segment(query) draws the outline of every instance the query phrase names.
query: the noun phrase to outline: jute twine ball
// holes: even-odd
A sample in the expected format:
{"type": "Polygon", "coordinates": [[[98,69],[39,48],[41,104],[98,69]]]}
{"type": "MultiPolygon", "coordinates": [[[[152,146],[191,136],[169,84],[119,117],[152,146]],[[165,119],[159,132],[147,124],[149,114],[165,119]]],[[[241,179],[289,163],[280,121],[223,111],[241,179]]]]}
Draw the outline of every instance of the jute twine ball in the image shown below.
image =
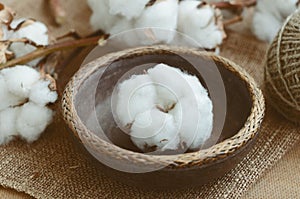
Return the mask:
{"type": "Polygon", "coordinates": [[[286,21],[275,39],[270,47],[267,55],[267,59],[265,71],[265,88],[267,97],[274,107],[288,119],[300,125],[300,11],[297,11],[289,17],[286,21]]]}

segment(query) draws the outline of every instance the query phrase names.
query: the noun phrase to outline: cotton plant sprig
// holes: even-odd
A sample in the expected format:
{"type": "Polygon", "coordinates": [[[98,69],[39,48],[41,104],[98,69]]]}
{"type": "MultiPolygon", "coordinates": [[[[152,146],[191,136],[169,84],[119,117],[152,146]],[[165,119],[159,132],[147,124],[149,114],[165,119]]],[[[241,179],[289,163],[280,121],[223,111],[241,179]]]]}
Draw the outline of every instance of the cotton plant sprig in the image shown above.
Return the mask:
{"type": "Polygon", "coordinates": [[[22,138],[29,142],[35,141],[45,129],[47,125],[52,121],[53,111],[47,107],[47,104],[54,103],[57,99],[57,94],[50,78],[44,76],[36,70],[26,65],[18,65],[13,67],[1,70],[0,73],[0,127],[0,144],[5,144],[17,136],[22,138]]]}
{"type": "MultiPolygon", "coordinates": [[[[51,123],[54,111],[50,109],[48,105],[56,102],[58,95],[56,91],[56,82],[54,78],[47,74],[48,70],[45,65],[38,64],[42,58],[58,51],[84,46],[95,45],[107,39],[108,35],[100,35],[95,37],[59,42],[52,44],[48,42],[49,38],[46,25],[32,19],[14,19],[14,14],[11,10],[0,3],[0,96],[0,145],[8,143],[16,137],[20,137],[28,142],[32,142],[38,139],[47,126],[51,123]]],[[[50,56],[47,60],[51,60],[50,56]]],[[[51,64],[55,67],[53,62],[51,64]]]]}
{"type": "MultiPolygon", "coordinates": [[[[178,31],[193,38],[198,44],[196,46],[208,49],[214,49],[218,47],[226,36],[224,29],[224,24],[227,25],[241,20],[240,16],[233,17],[228,20],[224,21],[223,16],[219,8],[230,10],[240,10],[245,7],[255,5],[255,0],[235,1],[226,1],[226,2],[187,0],[180,1],[176,0],[143,0],[137,1],[115,0],[104,0],[100,1],[96,0],[87,0],[88,4],[93,12],[90,19],[90,23],[95,30],[101,29],[105,32],[112,34],[116,34],[120,32],[137,28],[150,28],[155,38],[152,43],[172,43],[175,36],[175,31],[178,31]],[[170,30],[170,34],[165,31],[160,31],[156,28],[161,28],[170,30]]],[[[127,41],[132,43],[139,39],[142,43],[144,39],[138,36],[140,35],[132,35],[132,39],[126,39],[127,41]]]]}
{"type": "MultiPolygon", "coordinates": [[[[52,119],[53,115],[53,111],[46,106],[50,103],[54,103],[58,98],[55,88],[55,81],[49,76],[31,67],[36,66],[40,59],[35,59],[27,63],[27,65],[16,65],[10,68],[6,68],[0,71],[0,145],[5,144],[17,137],[19,137],[29,142],[35,141],[45,129],[52,119]]],[[[1,34],[0,38],[1,50],[0,60],[2,64],[13,58],[22,56],[32,52],[38,48],[48,45],[48,39],[47,28],[43,23],[30,19],[14,19],[14,13],[8,8],[1,4],[1,25],[0,29],[1,34]]]]}
{"type": "MultiPolygon", "coordinates": [[[[207,45],[201,39],[199,42],[198,37],[193,39],[200,43],[200,47],[212,49],[220,45],[225,35],[222,24],[217,10],[213,9],[211,5],[203,5],[198,1],[189,1],[188,5],[190,13],[182,12],[178,11],[184,6],[187,7],[185,2],[180,2],[177,0],[167,0],[151,1],[147,0],[136,2],[137,1],[113,0],[105,0],[101,1],[93,0],[87,0],[88,3],[93,12],[93,13],[90,19],[91,26],[96,30],[100,29],[111,34],[116,34],[128,30],[139,28],[150,28],[156,38],[155,41],[162,43],[171,43],[175,35],[175,31],[178,30],[190,36],[196,35],[193,33],[196,32],[206,36],[211,32],[218,32],[213,37],[206,40],[213,44],[207,45]],[[198,18],[191,18],[184,20],[189,14],[192,14],[198,18]],[[160,28],[170,30],[169,35],[164,31],[156,30],[160,28]],[[184,24],[184,22],[190,28],[183,28],[184,24]],[[200,26],[198,24],[200,20],[200,26]]],[[[139,39],[139,36],[132,35],[133,39],[139,39]]],[[[143,41],[142,37],[139,41],[143,41]]]]}

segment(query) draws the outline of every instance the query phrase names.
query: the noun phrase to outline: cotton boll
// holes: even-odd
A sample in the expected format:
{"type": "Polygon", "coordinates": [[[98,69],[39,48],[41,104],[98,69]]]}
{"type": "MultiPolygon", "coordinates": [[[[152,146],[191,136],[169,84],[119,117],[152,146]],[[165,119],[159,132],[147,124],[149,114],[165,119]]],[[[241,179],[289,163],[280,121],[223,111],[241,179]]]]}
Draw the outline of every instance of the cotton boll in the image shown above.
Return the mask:
{"type": "Polygon", "coordinates": [[[224,35],[223,31],[220,31],[217,26],[214,25],[216,24],[211,24],[205,28],[206,29],[202,31],[202,34],[206,36],[206,39],[203,39],[199,37],[198,40],[199,43],[202,43],[203,47],[208,49],[212,49],[217,48],[217,46],[221,44],[223,40],[224,36],[224,35]]]}
{"type": "Polygon", "coordinates": [[[20,112],[17,119],[17,130],[22,138],[29,142],[32,142],[38,139],[40,135],[45,129],[50,122],[51,122],[53,114],[52,110],[48,109],[47,107],[36,105],[35,103],[29,102],[24,105],[20,108],[20,112]]]}
{"type": "Polygon", "coordinates": [[[7,26],[3,26],[2,24],[1,30],[2,28],[1,32],[2,30],[2,35],[1,40],[8,40],[11,36],[13,33],[13,31],[8,30],[7,26]]]}
{"type": "Polygon", "coordinates": [[[4,110],[0,112],[0,145],[6,144],[7,143],[11,141],[14,137],[18,135],[18,132],[16,126],[16,120],[20,110],[19,109],[18,107],[14,108],[9,108],[4,110]]]}
{"type": "Polygon", "coordinates": [[[181,98],[174,108],[174,109],[170,111],[170,114],[174,115],[175,121],[179,128],[180,135],[181,141],[185,143],[189,149],[195,150],[200,148],[211,135],[213,120],[212,107],[212,103],[210,99],[209,99],[207,95],[196,95],[196,96],[181,98]]]}
{"type": "Polygon", "coordinates": [[[111,15],[109,12],[109,0],[87,0],[87,2],[93,13],[92,14],[90,19],[90,23],[93,29],[96,30],[102,30],[108,33],[109,33],[110,28],[114,26],[118,20],[120,20],[121,17],[115,15],[111,15]]]}
{"type": "Polygon", "coordinates": [[[287,16],[288,16],[297,9],[297,0],[288,0],[283,3],[282,0],[275,0],[271,1],[267,0],[258,0],[257,3],[255,10],[255,12],[268,13],[270,14],[278,20],[283,22],[287,16]]]}
{"type": "Polygon", "coordinates": [[[180,98],[186,95],[186,94],[191,88],[187,81],[185,80],[183,72],[179,69],[163,64],[159,64],[154,67],[147,70],[148,73],[150,77],[154,84],[155,84],[158,97],[158,103],[162,105],[164,107],[177,102],[178,98],[180,98]]]}
{"type": "MultiPolygon", "coordinates": [[[[15,42],[11,44],[9,49],[14,53],[15,57],[20,57],[25,55],[37,49],[35,48],[37,47],[31,46],[33,45],[26,44],[19,42],[15,42]]],[[[42,58],[37,58],[39,59],[36,59],[27,63],[27,65],[34,66],[36,66],[41,59],[42,58]]]]}
{"type": "Polygon", "coordinates": [[[137,115],[131,129],[130,136],[131,134],[131,139],[135,145],[139,148],[144,151],[151,149],[160,150],[164,151],[165,150],[173,150],[178,149],[179,143],[180,141],[178,135],[178,129],[176,128],[174,119],[172,115],[162,112],[156,109],[152,109],[145,112],[141,113],[137,115]]]}
{"type": "Polygon", "coordinates": [[[23,98],[27,98],[29,95],[31,87],[35,82],[39,80],[40,76],[39,72],[32,68],[24,65],[17,65],[17,66],[10,68],[3,69],[1,72],[7,85],[8,90],[12,93],[18,96],[23,98]]]}
{"type": "MultiPolygon", "coordinates": [[[[34,42],[38,45],[48,45],[49,43],[49,38],[47,33],[48,29],[47,29],[46,25],[40,22],[36,21],[29,24],[15,31],[9,35],[8,34],[8,39],[12,39],[25,38],[30,40],[34,42]]],[[[23,42],[15,42],[13,43],[12,43],[9,49],[14,52],[15,56],[16,57],[20,57],[25,55],[37,49],[36,48],[36,47],[32,45],[28,44],[24,44],[23,42]]],[[[15,27],[19,24],[23,22],[25,19],[21,19],[19,20],[15,20],[12,22],[12,26],[15,27]]],[[[36,59],[28,63],[28,65],[34,66],[42,59],[36,59]]]]}
{"type": "Polygon", "coordinates": [[[297,9],[297,4],[300,2],[297,0],[289,0],[285,1],[285,4],[284,2],[283,4],[281,0],[277,0],[278,3],[276,5],[279,7],[281,16],[285,17],[284,18],[288,17],[291,14],[297,9]]]}
{"type": "Polygon", "coordinates": [[[253,22],[252,29],[255,35],[260,39],[264,41],[271,42],[275,37],[280,28],[281,28],[282,22],[278,20],[272,15],[268,13],[256,12],[253,17],[253,22]]]}
{"type": "Polygon", "coordinates": [[[58,96],[56,92],[55,91],[51,91],[49,87],[50,81],[43,80],[39,80],[34,84],[33,85],[30,91],[29,97],[30,101],[31,101],[37,104],[44,106],[49,103],[54,103],[57,99],[58,96]]]}
{"type": "Polygon", "coordinates": [[[3,35],[2,39],[5,40],[7,40],[11,38],[14,38],[14,33],[15,35],[13,28],[14,30],[17,26],[19,24],[25,20],[27,19],[24,18],[21,18],[17,19],[13,19],[15,20],[11,21],[10,26],[11,29],[10,30],[7,26],[3,25],[1,26],[3,34],[3,35]]]}
{"type": "MultiPolygon", "coordinates": [[[[17,27],[27,19],[22,18],[20,19],[16,19],[11,22],[10,27],[13,29],[9,30],[6,26],[2,26],[3,36],[3,40],[16,39],[25,38],[30,40],[34,42],[38,45],[48,45],[49,41],[48,43],[49,38],[47,32],[48,30],[45,24],[35,21],[31,21],[27,24],[22,27],[18,29],[16,29],[17,27]]],[[[29,53],[37,49],[36,48],[36,47],[32,45],[28,44],[24,44],[23,42],[13,42],[8,49],[14,53],[15,57],[20,57],[29,53]]],[[[40,58],[32,61],[27,64],[33,66],[34,66],[42,59],[40,58]]]]}
{"type": "Polygon", "coordinates": [[[187,74],[185,74],[184,77],[185,79],[188,83],[191,88],[190,91],[192,92],[191,95],[186,94],[188,95],[185,96],[196,96],[201,95],[199,96],[206,95],[207,97],[207,91],[201,84],[198,78],[195,76],[187,74]]]}
{"type": "Polygon", "coordinates": [[[189,84],[191,88],[190,92],[187,92],[185,96],[179,99],[175,107],[169,113],[173,115],[178,126],[179,126],[180,130],[181,141],[185,143],[190,149],[195,150],[200,148],[210,136],[212,130],[213,120],[212,106],[212,102],[209,97],[207,91],[201,84],[197,77],[188,74],[184,74],[184,78],[189,84]]]}
{"type": "Polygon", "coordinates": [[[134,75],[129,79],[119,84],[118,89],[117,96],[116,113],[120,122],[124,126],[133,122],[136,115],[152,108],[155,106],[156,93],[155,88],[149,76],[145,74],[143,75],[134,75]]]}
{"type": "Polygon", "coordinates": [[[133,27],[133,22],[129,20],[125,19],[122,19],[117,22],[119,23],[116,23],[110,30],[109,28],[109,33],[113,35],[113,34],[117,34],[127,30],[131,30],[133,27]]]}
{"type": "MultiPolygon", "coordinates": [[[[213,119],[212,106],[212,102],[209,98],[208,96],[198,96],[196,98],[198,106],[198,111],[200,120],[198,124],[196,136],[190,147],[190,149],[191,149],[195,150],[200,148],[210,136],[212,131],[213,125],[213,119]]],[[[187,139],[185,135],[182,135],[183,139],[187,139]]]]}
{"type": "Polygon", "coordinates": [[[21,103],[24,99],[21,97],[15,95],[8,91],[7,86],[7,85],[4,78],[2,74],[0,74],[0,111],[2,111],[4,109],[15,106],[21,103]]]}
{"type": "Polygon", "coordinates": [[[26,38],[34,42],[39,45],[47,45],[48,43],[49,38],[47,32],[48,30],[46,25],[40,22],[36,21],[31,23],[30,24],[23,27],[14,32],[12,38],[26,38]]]}
{"type": "Polygon", "coordinates": [[[141,41],[137,38],[139,38],[140,31],[136,29],[132,29],[132,24],[129,20],[129,22],[125,19],[124,19],[122,20],[121,20],[120,24],[117,24],[110,30],[111,34],[111,40],[110,45],[114,46],[115,45],[116,45],[124,49],[129,48],[140,46],[142,45],[141,41]],[[121,21],[126,21],[129,23],[124,22],[121,21]]]}
{"type": "Polygon", "coordinates": [[[149,0],[128,1],[126,0],[109,0],[109,10],[110,14],[115,15],[119,14],[126,17],[129,20],[137,17],[141,14],[149,0]]]}
{"type": "Polygon", "coordinates": [[[285,1],[283,4],[282,0],[268,1],[270,0],[259,0],[261,1],[257,1],[257,3],[253,16],[252,28],[253,32],[259,39],[270,42],[274,39],[277,33],[281,27],[286,18],[297,9],[297,0],[291,0],[285,1]]]}
{"type": "MultiPolygon", "coordinates": [[[[141,16],[137,19],[135,24],[135,28],[152,28],[154,29],[151,29],[155,37],[155,41],[154,39],[153,43],[165,42],[163,43],[169,43],[173,40],[175,33],[174,29],[175,30],[177,26],[178,1],[176,0],[166,0],[162,1],[158,1],[153,5],[148,7],[142,12],[141,16]],[[154,28],[160,28],[170,30],[169,32],[157,30],[154,28]]],[[[142,35],[141,41],[145,40],[144,35],[142,35]]],[[[149,42],[145,44],[151,44],[149,42]]]]}
{"type": "Polygon", "coordinates": [[[0,71],[0,145],[8,142],[15,136],[20,136],[30,142],[36,140],[50,122],[52,118],[52,110],[48,109],[45,105],[56,100],[57,96],[56,92],[52,92],[48,87],[51,82],[41,79],[40,73],[28,66],[19,65],[14,67],[4,69],[0,71]]]}
{"type": "Polygon", "coordinates": [[[181,1],[179,5],[178,24],[178,31],[182,32],[182,33],[186,34],[194,39],[199,43],[200,47],[211,49],[216,47],[221,44],[225,35],[223,28],[220,22],[221,18],[221,14],[219,10],[214,8],[209,5],[203,5],[199,8],[199,1],[192,0],[190,1],[181,1]]]}
{"type": "Polygon", "coordinates": [[[212,8],[209,6],[202,6],[201,10],[199,7],[198,9],[198,7],[201,2],[194,0],[190,0],[192,1],[184,1],[180,2],[179,9],[179,21],[178,26],[180,27],[186,24],[187,25],[191,25],[194,27],[204,28],[205,27],[210,23],[212,17],[214,17],[214,13],[213,8],[212,8]],[[195,17],[199,18],[201,18],[197,20],[195,19],[190,21],[189,20],[193,17],[188,15],[191,14],[195,17]]]}
{"type": "Polygon", "coordinates": [[[182,146],[186,146],[190,149],[195,150],[200,148],[210,136],[212,129],[213,122],[212,103],[205,88],[201,84],[197,77],[187,74],[176,68],[163,64],[159,64],[154,67],[147,70],[147,74],[139,75],[135,75],[131,78],[121,83],[118,87],[116,113],[120,119],[123,126],[129,124],[131,138],[135,145],[144,151],[160,149],[160,151],[181,149],[182,146]]]}

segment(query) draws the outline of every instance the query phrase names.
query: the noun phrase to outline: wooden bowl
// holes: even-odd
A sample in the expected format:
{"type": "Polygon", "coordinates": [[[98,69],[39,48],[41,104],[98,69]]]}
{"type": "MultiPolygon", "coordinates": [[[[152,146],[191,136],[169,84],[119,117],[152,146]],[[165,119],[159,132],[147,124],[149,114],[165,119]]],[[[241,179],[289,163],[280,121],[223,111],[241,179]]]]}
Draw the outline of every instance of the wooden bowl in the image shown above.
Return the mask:
{"type": "Polygon", "coordinates": [[[80,142],[84,144],[91,154],[104,161],[101,165],[104,172],[113,177],[128,184],[146,187],[163,188],[170,188],[201,185],[208,182],[215,178],[223,175],[237,164],[247,153],[251,148],[263,120],[265,109],[264,99],[261,91],[257,86],[254,80],[240,67],[234,63],[224,58],[210,53],[199,51],[195,49],[163,46],[152,46],[130,49],[105,55],[87,64],[76,73],[65,88],[62,101],[62,106],[64,119],[80,142]],[[95,106],[110,107],[105,100],[111,93],[114,86],[122,74],[134,66],[152,63],[163,63],[186,70],[198,76],[202,83],[204,78],[199,74],[182,58],[187,57],[199,65],[204,73],[213,76],[217,74],[211,68],[212,61],[216,66],[223,80],[226,93],[226,98],[227,109],[224,126],[219,133],[217,132],[220,127],[216,118],[225,101],[212,98],[214,106],[214,126],[212,134],[212,138],[218,137],[218,142],[209,144],[205,148],[195,152],[189,152],[182,154],[160,155],[142,154],[132,143],[127,135],[123,134],[117,129],[109,108],[104,108],[99,111],[94,111],[95,106]],[[112,165],[121,163],[140,168],[158,168],[149,172],[131,173],[112,169],[104,165],[109,165],[107,161],[112,165]],[[97,120],[101,123],[101,127],[89,127],[87,114],[95,113],[97,120]],[[100,77],[92,78],[105,73],[100,83],[94,82],[100,77]],[[101,128],[105,134],[98,134],[101,128]],[[104,71],[106,66],[110,67],[104,71]],[[93,87],[97,89],[89,89],[93,87]]]}

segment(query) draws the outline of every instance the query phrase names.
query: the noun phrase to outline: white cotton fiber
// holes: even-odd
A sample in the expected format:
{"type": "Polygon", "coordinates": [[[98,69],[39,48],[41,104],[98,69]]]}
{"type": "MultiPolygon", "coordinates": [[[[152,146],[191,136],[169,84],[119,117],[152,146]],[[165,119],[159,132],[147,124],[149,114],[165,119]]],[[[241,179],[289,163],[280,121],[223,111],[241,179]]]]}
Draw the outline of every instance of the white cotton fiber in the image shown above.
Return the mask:
{"type": "Polygon", "coordinates": [[[24,104],[20,109],[20,112],[17,119],[17,130],[22,138],[29,142],[32,142],[38,139],[40,135],[45,129],[52,119],[53,111],[44,106],[41,106],[31,102],[24,104]]]}
{"type": "Polygon", "coordinates": [[[148,147],[152,148],[153,146],[156,150],[160,149],[161,150],[168,150],[166,149],[174,150],[178,149],[179,143],[178,131],[175,125],[174,119],[172,115],[162,112],[156,109],[151,109],[147,111],[137,115],[131,129],[130,136],[131,134],[131,139],[135,144],[137,146],[146,152],[148,147]]]}
{"type": "Polygon", "coordinates": [[[283,2],[282,0],[276,0],[272,1],[268,0],[259,0],[256,5],[255,10],[253,15],[252,28],[253,33],[260,39],[268,42],[272,42],[283,23],[288,16],[294,12],[297,8],[297,0],[288,0],[283,2]]]}
{"type": "Polygon", "coordinates": [[[146,4],[150,1],[148,0],[140,0],[136,1],[132,0],[109,0],[109,13],[113,15],[117,15],[117,14],[121,15],[125,17],[129,20],[133,18],[135,18],[139,16],[145,8],[146,4]]]}
{"type": "MultiPolygon", "coordinates": [[[[25,38],[30,40],[34,42],[38,45],[48,45],[49,43],[48,30],[45,24],[37,21],[29,24],[17,30],[10,34],[8,39],[14,39],[25,38]]],[[[12,43],[9,49],[15,54],[15,57],[20,57],[29,53],[37,49],[36,48],[36,47],[32,45],[28,44],[24,44],[23,42],[16,42],[12,43]]],[[[15,20],[12,22],[13,26],[16,26],[22,22],[27,19],[21,19],[19,20],[15,20]]],[[[36,59],[26,64],[33,66],[35,66],[40,60],[41,59],[36,59]]]]}
{"type": "Polygon", "coordinates": [[[168,105],[167,101],[171,101],[171,103],[176,103],[178,99],[186,95],[187,93],[191,88],[188,83],[185,79],[184,74],[181,70],[177,68],[171,67],[165,64],[159,64],[154,67],[155,68],[148,69],[148,73],[151,79],[156,86],[157,91],[159,98],[163,100],[168,105]]]}
{"type": "Polygon", "coordinates": [[[195,76],[189,74],[185,74],[184,77],[185,81],[186,80],[190,87],[189,91],[193,92],[190,94],[185,94],[191,96],[196,96],[198,95],[203,96],[207,95],[207,90],[203,87],[199,81],[199,79],[195,76]]]}
{"type": "Polygon", "coordinates": [[[199,2],[200,1],[192,0],[190,1],[181,1],[179,5],[178,24],[178,28],[177,26],[178,31],[183,33],[191,37],[199,43],[199,47],[210,49],[215,48],[222,43],[224,37],[224,33],[223,28],[219,26],[218,20],[219,10],[215,10],[212,6],[208,5],[204,5],[198,8],[199,2]]]}
{"type": "Polygon", "coordinates": [[[0,74],[0,111],[1,111],[7,108],[15,106],[21,103],[24,99],[24,98],[17,96],[12,93],[8,90],[6,82],[2,74],[0,74]]]}
{"type": "MultiPolygon", "coordinates": [[[[166,43],[170,43],[173,39],[174,38],[175,32],[177,25],[178,1],[177,0],[166,0],[162,1],[158,1],[153,5],[148,7],[142,12],[141,16],[137,19],[135,24],[134,27],[137,28],[152,28],[154,29],[151,29],[154,35],[157,42],[153,42],[156,43],[162,42],[166,43]],[[171,30],[169,32],[157,30],[154,28],[161,28],[167,30],[171,30]]],[[[145,40],[142,36],[141,40],[145,40]]]]}
{"type": "Polygon", "coordinates": [[[23,98],[27,98],[29,95],[31,87],[35,82],[39,80],[40,76],[39,72],[32,68],[24,65],[17,65],[17,66],[1,70],[1,74],[2,74],[6,82],[8,90],[15,95],[16,95],[23,98]]]}
{"type": "Polygon", "coordinates": [[[41,74],[34,69],[25,65],[19,65],[14,67],[4,69],[0,71],[0,145],[5,144],[12,140],[15,137],[20,137],[30,142],[35,141],[45,129],[46,127],[51,121],[53,114],[52,110],[48,109],[47,106],[50,103],[54,103],[57,99],[57,92],[49,89],[50,81],[41,77],[41,74]]]}
{"type": "Polygon", "coordinates": [[[6,144],[7,143],[11,141],[14,137],[18,135],[18,132],[16,126],[16,122],[17,116],[19,113],[19,107],[15,107],[17,108],[9,108],[4,110],[0,112],[0,145],[6,144]]]}
{"type": "Polygon", "coordinates": [[[213,105],[208,95],[207,91],[201,84],[197,77],[183,72],[177,68],[171,67],[165,64],[157,64],[156,66],[147,70],[147,74],[143,75],[136,75],[121,83],[117,94],[118,100],[116,113],[123,121],[122,125],[126,125],[126,122],[132,121],[131,129],[130,133],[132,141],[142,150],[147,151],[147,148],[164,150],[168,149],[173,150],[179,149],[179,147],[186,146],[190,149],[195,150],[199,149],[211,135],[213,123],[213,105]],[[139,97],[134,98],[134,103],[127,103],[128,99],[132,92],[133,88],[146,82],[150,89],[136,95],[139,97]],[[137,113],[129,117],[128,112],[132,112],[137,113]]]}
{"type": "Polygon", "coordinates": [[[118,88],[116,111],[118,118],[122,124],[124,126],[133,122],[136,115],[152,108],[155,106],[156,91],[149,76],[145,74],[143,75],[136,75],[132,76],[129,80],[126,80],[119,85],[118,88]]]}
{"type": "Polygon", "coordinates": [[[129,20],[125,19],[120,19],[115,25],[110,28],[109,29],[109,33],[113,35],[116,34],[121,33],[121,32],[133,29],[133,22],[129,20]]]}
{"type": "Polygon", "coordinates": [[[213,118],[212,107],[212,103],[208,96],[206,95],[195,94],[195,96],[188,96],[184,98],[181,98],[174,108],[170,112],[174,117],[179,129],[181,140],[190,149],[195,150],[200,148],[210,136],[212,130],[213,118]]]}
{"type": "MultiPolygon", "coordinates": [[[[37,49],[35,48],[37,47],[31,46],[33,45],[26,44],[19,42],[16,42],[12,43],[9,49],[14,53],[15,57],[20,57],[25,55],[37,49]]],[[[33,60],[27,63],[28,65],[33,66],[37,65],[38,63],[41,59],[39,58],[34,60],[33,60]]]]}
{"type": "MultiPolygon", "coordinates": [[[[47,45],[49,40],[49,38],[47,32],[48,30],[46,25],[40,22],[36,21],[31,23],[30,24],[23,27],[14,32],[14,34],[10,37],[13,38],[26,38],[34,42],[39,45],[47,45]]],[[[24,20],[19,21],[18,19],[18,22],[22,22],[24,20]]]]}
{"type": "Polygon", "coordinates": [[[116,15],[111,15],[109,12],[109,0],[87,0],[87,2],[89,6],[92,10],[93,12],[90,19],[90,23],[93,29],[96,30],[102,30],[108,33],[109,33],[109,31],[116,23],[122,17],[120,17],[116,15]]]}
{"type": "Polygon", "coordinates": [[[3,40],[7,40],[12,38],[15,39],[14,33],[15,35],[15,33],[13,29],[15,29],[18,25],[19,24],[23,22],[23,21],[27,19],[24,18],[21,18],[17,19],[13,19],[15,20],[11,21],[10,26],[11,30],[10,28],[9,30],[7,26],[1,26],[3,33],[3,40]]]}
{"type": "Polygon", "coordinates": [[[30,101],[34,102],[35,103],[44,106],[49,103],[54,103],[57,99],[58,96],[56,91],[51,91],[49,87],[50,81],[42,80],[40,80],[38,81],[32,85],[29,96],[30,101]]]}
{"type": "Polygon", "coordinates": [[[253,22],[252,29],[255,35],[260,39],[268,42],[272,42],[280,28],[281,28],[282,22],[278,20],[272,15],[268,13],[264,13],[258,12],[254,14],[253,18],[253,22]]]}

